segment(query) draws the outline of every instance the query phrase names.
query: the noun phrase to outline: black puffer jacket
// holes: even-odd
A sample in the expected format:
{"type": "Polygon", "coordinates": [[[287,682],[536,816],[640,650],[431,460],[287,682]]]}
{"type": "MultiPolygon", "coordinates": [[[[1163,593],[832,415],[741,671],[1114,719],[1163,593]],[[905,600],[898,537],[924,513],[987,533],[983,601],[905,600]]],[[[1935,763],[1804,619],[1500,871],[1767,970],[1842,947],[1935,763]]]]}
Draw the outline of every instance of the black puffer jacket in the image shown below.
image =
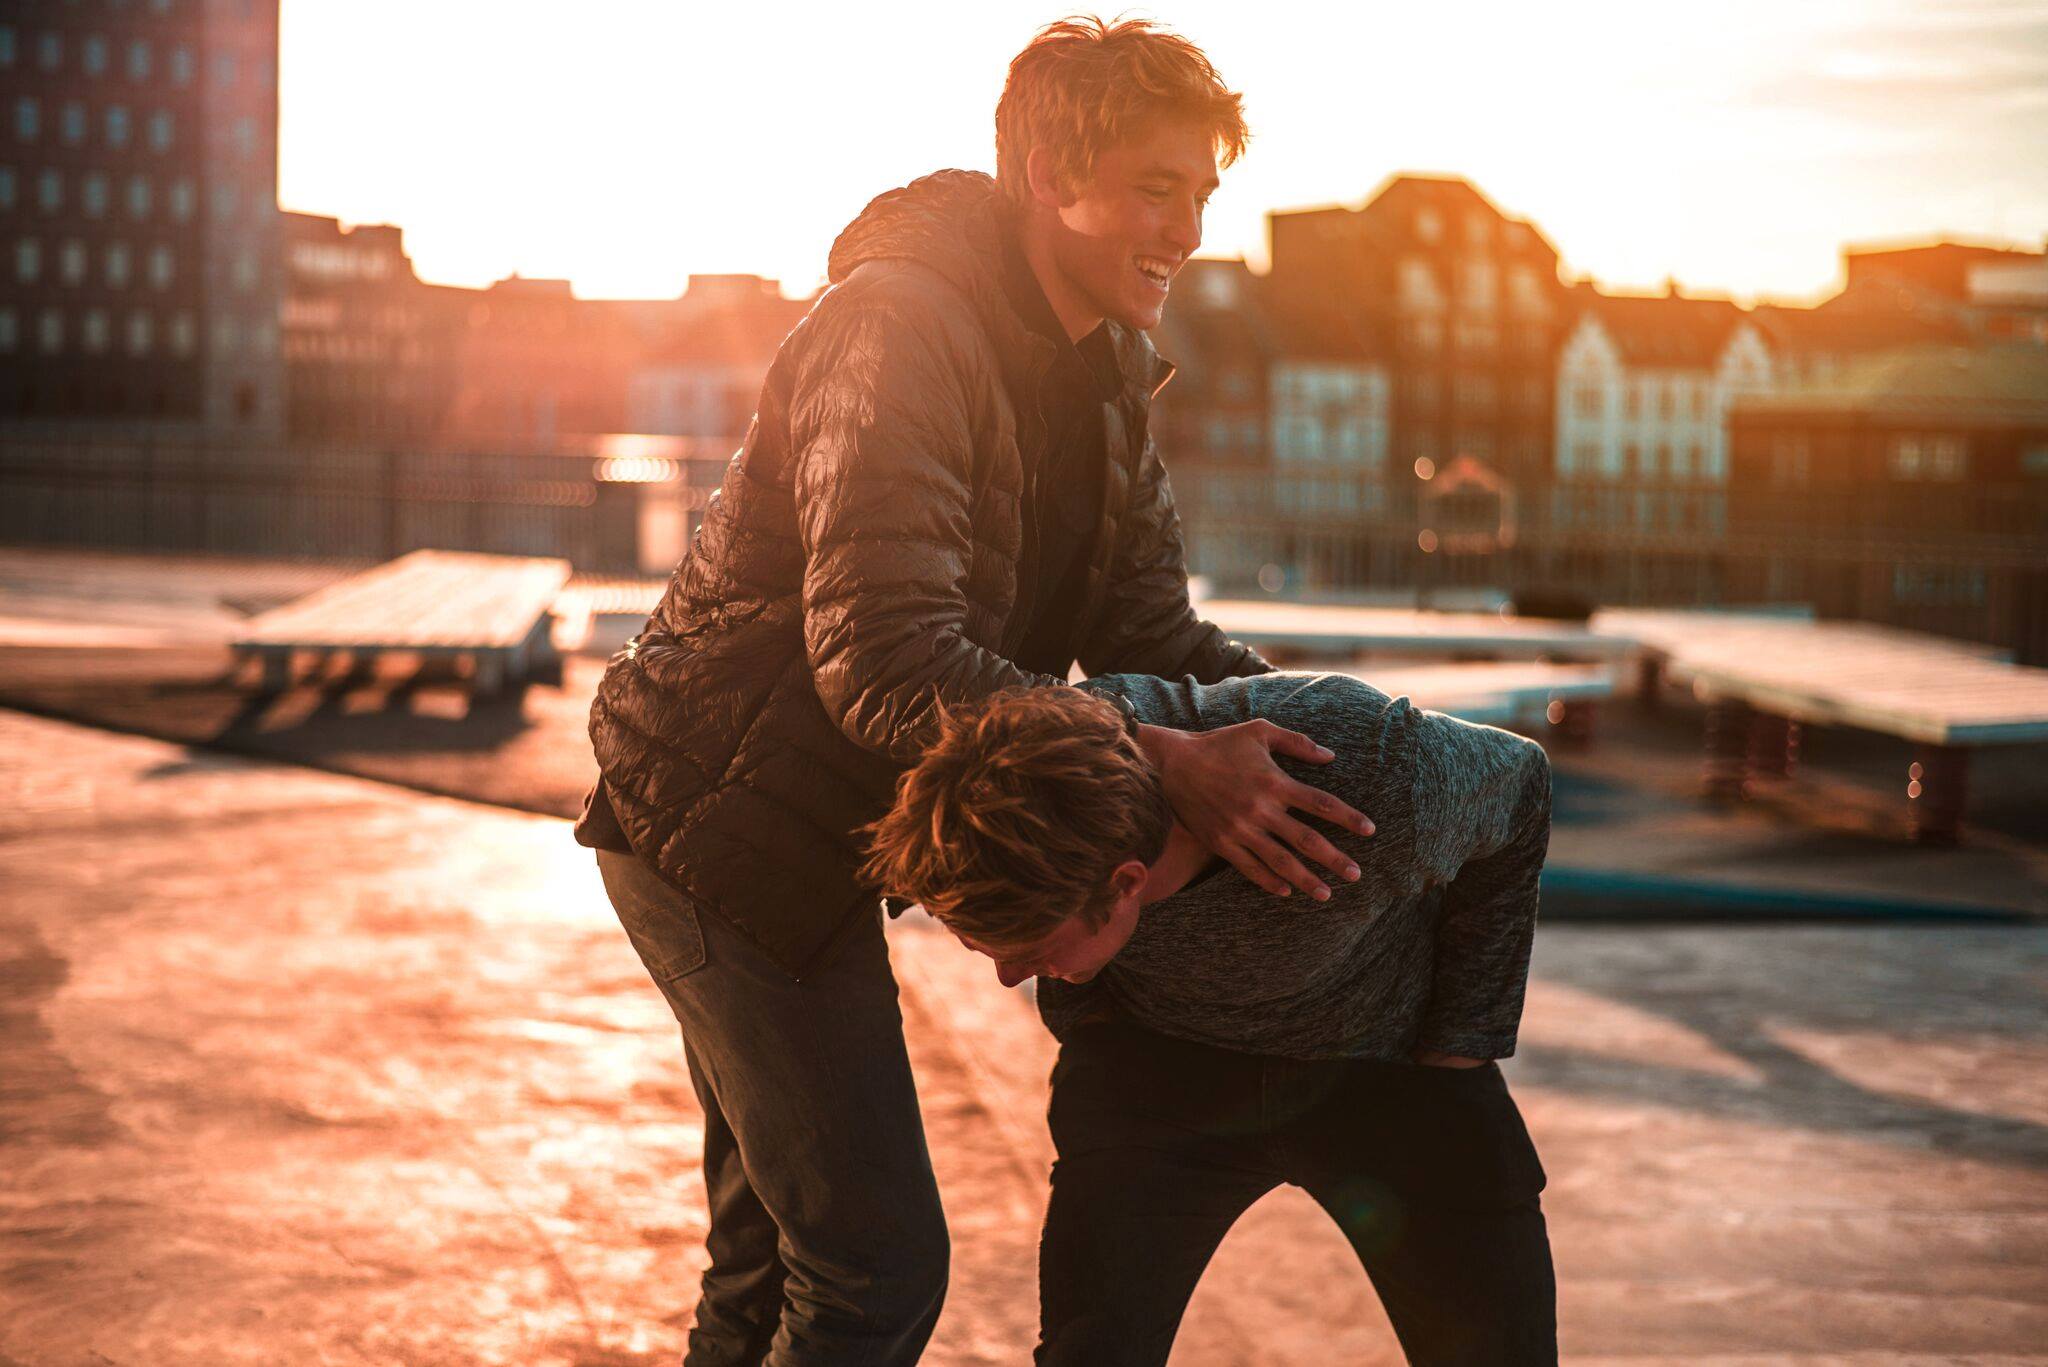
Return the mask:
{"type": "MultiPolygon", "coordinates": [[[[1061,684],[1010,662],[1032,622],[1033,558],[1023,511],[1045,438],[1032,396],[1056,347],[1026,327],[1002,289],[997,195],[987,175],[946,170],[876,198],[833,246],[829,290],[785,342],[769,373],[754,420],[695,541],[638,641],[609,665],[591,712],[591,733],[609,803],[634,850],[701,905],[724,915],[799,977],[877,897],[856,884],[856,828],[885,812],[895,779],[935,734],[936,708],[1016,684],[1061,684]]],[[[1110,324],[1126,389],[1105,411],[1109,456],[1103,518],[1072,639],[1083,669],[1216,679],[1266,670],[1257,655],[1197,618],[1188,603],[1181,536],[1166,476],[1146,431],[1150,399],[1171,371],[1141,334],[1110,324]]]]}

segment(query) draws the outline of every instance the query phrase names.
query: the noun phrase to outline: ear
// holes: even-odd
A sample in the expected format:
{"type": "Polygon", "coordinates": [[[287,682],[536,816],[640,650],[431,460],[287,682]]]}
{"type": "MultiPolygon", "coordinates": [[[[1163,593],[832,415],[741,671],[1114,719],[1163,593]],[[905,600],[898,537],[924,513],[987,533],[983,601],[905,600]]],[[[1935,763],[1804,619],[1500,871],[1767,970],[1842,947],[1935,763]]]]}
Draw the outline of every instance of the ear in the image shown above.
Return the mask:
{"type": "Polygon", "coordinates": [[[1045,207],[1057,210],[1073,203],[1074,197],[1063,185],[1051,153],[1043,147],[1035,147],[1028,154],[1026,168],[1028,186],[1034,201],[1045,207]]]}
{"type": "Polygon", "coordinates": [[[1112,883],[1119,900],[1135,897],[1145,884],[1149,876],[1148,866],[1140,860],[1132,859],[1123,862],[1112,871],[1112,883]]]}

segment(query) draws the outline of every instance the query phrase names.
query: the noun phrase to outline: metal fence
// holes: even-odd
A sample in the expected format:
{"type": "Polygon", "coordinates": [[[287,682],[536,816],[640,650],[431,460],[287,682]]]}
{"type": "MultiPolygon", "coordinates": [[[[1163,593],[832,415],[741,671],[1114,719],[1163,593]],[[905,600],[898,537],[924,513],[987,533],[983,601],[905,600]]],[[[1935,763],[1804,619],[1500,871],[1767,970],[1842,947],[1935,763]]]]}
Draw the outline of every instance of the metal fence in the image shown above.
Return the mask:
{"type": "Polygon", "coordinates": [[[638,458],[620,475],[620,458],[595,447],[565,452],[381,450],[337,447],[212,445],[196,442],[0,439],[0,539],[13,543],[281,556],[384,558],[423,548],[568,557],[580,570],[629,574],[643,569],[640,541],[649,504],[702,502],[692,477],[701,461],[638,458]]]}

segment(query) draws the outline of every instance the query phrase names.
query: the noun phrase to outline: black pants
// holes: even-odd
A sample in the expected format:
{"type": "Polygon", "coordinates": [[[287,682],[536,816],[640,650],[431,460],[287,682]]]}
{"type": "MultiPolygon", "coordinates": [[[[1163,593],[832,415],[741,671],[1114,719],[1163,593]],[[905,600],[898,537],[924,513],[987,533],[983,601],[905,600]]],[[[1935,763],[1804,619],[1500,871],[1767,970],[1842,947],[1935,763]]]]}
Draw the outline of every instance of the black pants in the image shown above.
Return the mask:
{"type": "Polygon", "coordinates": [[[690,1075],[704,1114],[704,1176],[709,1204],[708,1265],[689,1341],[685,1367],[895,1366],[917,1362],[938,1316],[947,1283],[949,1245],[908,1061],[879,910],[826,969],[797,983],[715,915],[703,914],[631,855],[597,854],[608,897],[680,1024],[690,1075]]]}
{"type": "Polygon", "coordinates": [[[1036,1361],[1066,1367],[1164,1364],[1193,1287],[1225,1233],[1250,1205],[1282,1182],[1304,1188],[1335,1220],[1357,1251],[1411,1363],[1513,1367],[1556,1363],[1554,1274],[1539,1198],[1545,1175],[1497,1065],[1462,1070],[1364,1062],[1303,1062],[1242,1054],[1171,1039],[1114,1021],[1084,1026],[1066,1039],[1053,1075],[1051,1127],[1058,1154],[1041,1250],[1042,1338],[1036,1361]]]}

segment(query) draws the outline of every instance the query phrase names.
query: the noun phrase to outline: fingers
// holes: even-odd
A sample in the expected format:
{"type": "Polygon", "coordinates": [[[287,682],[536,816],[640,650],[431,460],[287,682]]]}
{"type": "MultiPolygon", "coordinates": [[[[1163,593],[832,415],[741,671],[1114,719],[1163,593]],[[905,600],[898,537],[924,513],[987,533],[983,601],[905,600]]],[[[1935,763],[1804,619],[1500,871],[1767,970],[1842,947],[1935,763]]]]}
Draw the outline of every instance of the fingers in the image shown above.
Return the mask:
{"type": "Polygon", "coordinates": [[[1276,896],[1287,896],[1292,891],[1286,881],[1270,870],[1262,860],[1241,845],[1232,845],[1217,851],[1226,859],[1246,878],[1264,891],[1276,896]]]}
{"type": "Polygon", "coordinates": [[[1357,864],[1327,839],[1313,829],[1291,818],[1281,817],[1274,827],[1275,832],[1302,857],[1321,865],[1335,875],[1348,881],[1354,881],[1361,875],[1357,864]]]}
{"type": "Polygon", "coordinates": [[[1269,869],[1287,884],[1302,891],[1319,900],[1328,900],[1330,893],[1329,888],[1282,844],[1267,833],[1261,832],[1252,836],[1247,842],[1248,847],[1269,869]]]}
{"type": "Polygon", "coordinates": [[[1282,790],[1282,798],[1289,807],[1367,836],[1372,835],[1376,828],[1370,819],[1334,795],[1304,783],[1289,779],[1282,790]]]}
{"type": "Polygon", "coordinates": [[[1334,752],[1322,746],[1304,734],[1286,729],[1262,719],[1253,723],[1258,728],[1261,738],[1271,751],[1311,763],[1327,763],[1334,758],[1334,752]]]}

